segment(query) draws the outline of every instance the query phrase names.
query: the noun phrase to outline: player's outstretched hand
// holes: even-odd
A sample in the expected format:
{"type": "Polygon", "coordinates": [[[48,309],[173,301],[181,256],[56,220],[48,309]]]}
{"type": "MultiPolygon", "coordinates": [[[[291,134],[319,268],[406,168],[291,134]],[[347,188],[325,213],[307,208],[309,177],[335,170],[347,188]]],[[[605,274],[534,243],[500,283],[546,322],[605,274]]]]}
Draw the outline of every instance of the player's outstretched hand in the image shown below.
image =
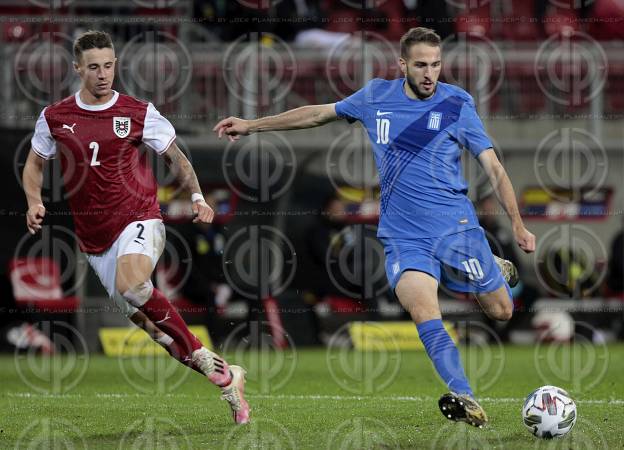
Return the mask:
{"type": "Polygon", "coordinates": [[[249,121],[235,117],[229,117],[218,122],[213,129],[217,134],[219,139],[225,135],[231,141],[235,141],[241,138],[239,137],[241,136],[250,134],[248,122],[249,121]]]}
{"type": "Polygon", "coordinates": [[[214,212],[210,206],[203,200],[199,200],[192,203],[192,210],[194,216],[193,223],[200,223],[198,222],[207,223],[212,223],[214,216],[214,212]]]}
{"type": "Polygon", "coordinates": [[[535,251],[536,245],[536,241],[535,236],[530,232],[523,226],[518,229],[514,231],[514,236],[517,243],[523,251],[527,253],[531,253],[535,251]]]}
{"type": "Polygon", "coordinates": [[[41,224],[45,215],[46,209],[42,204],[37,204],[28,208],[26,215],[27,227],[30,233],[34,235],[42,228],[41,224]]]}

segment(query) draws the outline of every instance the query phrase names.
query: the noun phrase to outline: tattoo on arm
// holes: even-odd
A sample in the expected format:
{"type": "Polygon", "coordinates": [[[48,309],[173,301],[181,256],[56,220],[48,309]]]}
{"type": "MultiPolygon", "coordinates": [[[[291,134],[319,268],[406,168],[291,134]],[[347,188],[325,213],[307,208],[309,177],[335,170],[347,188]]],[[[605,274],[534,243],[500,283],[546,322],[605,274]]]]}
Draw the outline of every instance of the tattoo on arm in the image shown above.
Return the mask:
{"type": "Polygon", "coordinates": [[[170,147],[165,151],[164,156],[166,164],[175,175],[177,180],[183,188],[187,189],[191,193],[201,193],[201,189],[195,172],[191,164],[184,154],[175,143],[172,143],[170,147]]]}

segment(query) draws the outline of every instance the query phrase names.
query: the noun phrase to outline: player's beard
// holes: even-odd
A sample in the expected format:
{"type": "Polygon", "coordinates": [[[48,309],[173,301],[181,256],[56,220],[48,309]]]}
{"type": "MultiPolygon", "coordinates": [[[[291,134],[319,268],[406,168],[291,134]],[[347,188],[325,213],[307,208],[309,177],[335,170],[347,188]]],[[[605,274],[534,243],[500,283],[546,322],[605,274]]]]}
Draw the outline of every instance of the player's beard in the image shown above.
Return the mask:
{"type": "Polygon", "coordinates": [[[434,85],[433,89],[431,93],[425,93],[421,92],[418,86],[418,84],[413,82],[411,77],[408,75],[405,76],[406,80],[412,91],[418,98],[422,100],[423,99],[430,98],[435,92],[437,87],[437,83],[434,83],[434,85]]]}

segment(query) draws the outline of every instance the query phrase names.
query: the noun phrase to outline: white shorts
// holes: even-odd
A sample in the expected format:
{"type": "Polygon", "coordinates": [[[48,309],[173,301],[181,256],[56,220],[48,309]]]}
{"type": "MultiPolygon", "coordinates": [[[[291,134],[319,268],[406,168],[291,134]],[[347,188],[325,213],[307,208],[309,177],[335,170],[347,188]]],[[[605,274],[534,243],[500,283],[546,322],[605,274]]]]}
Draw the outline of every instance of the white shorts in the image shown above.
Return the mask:
{"type": "Polygon", "coordinates": [[[126,317],[131,316],[139,310],[128,303],[116,289],[116,277],[117,259],[121,256],[129,254],[144,254],[152,259],[152,269],[155,267],[164,249],[166,238],[164,225],[160,219],[148,219],[150,220],[132,222],[126,227],[115,241],[105,252],[98,254],[86,254],[87,260],[96,273],[111,299],[126,317]]]}

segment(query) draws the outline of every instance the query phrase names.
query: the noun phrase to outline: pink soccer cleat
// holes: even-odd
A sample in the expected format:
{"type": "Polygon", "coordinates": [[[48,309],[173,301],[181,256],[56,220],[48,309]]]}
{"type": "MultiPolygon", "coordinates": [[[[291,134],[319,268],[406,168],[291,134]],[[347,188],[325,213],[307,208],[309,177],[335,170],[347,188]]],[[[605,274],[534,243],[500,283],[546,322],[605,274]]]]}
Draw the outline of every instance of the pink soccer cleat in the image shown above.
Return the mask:
{"type": "Polygon", "coordinates": [[[247,402],[244,398],[244,393],[245,377],[246,371],[240,366],[233,365],[229,367],[232,377],[230,384],[221,388],[223,393],[221,399],[228,401],[233,414],[233,418],[236,424],[245,424],[249,422],[250,418],[250,408],[247,402]]]}

